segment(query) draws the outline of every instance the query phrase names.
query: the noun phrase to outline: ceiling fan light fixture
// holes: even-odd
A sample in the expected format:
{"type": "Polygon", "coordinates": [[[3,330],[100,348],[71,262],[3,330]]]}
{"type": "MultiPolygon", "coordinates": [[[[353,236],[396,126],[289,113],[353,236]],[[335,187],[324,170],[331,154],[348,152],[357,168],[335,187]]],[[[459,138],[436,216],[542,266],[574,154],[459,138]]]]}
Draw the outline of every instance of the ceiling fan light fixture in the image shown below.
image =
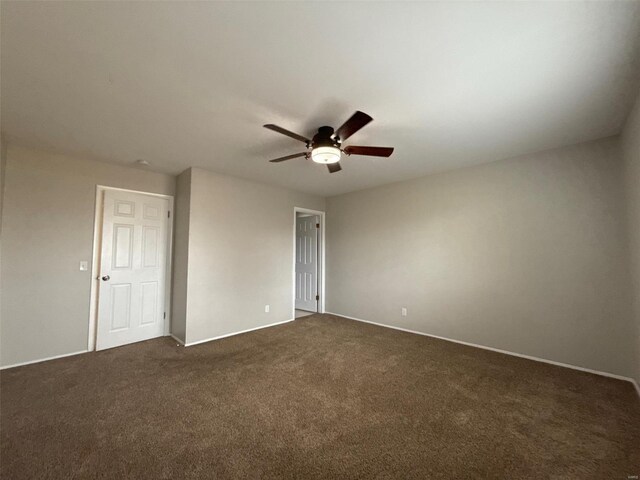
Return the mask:
{"type": "Polygon", "coordinates": [[[330,146],[321,146],[313,149],[311,153],[311,157],[314,162],[322,164],[331,164],[339,162],[341,157],[341,152],[338,147],[330,146]]]}

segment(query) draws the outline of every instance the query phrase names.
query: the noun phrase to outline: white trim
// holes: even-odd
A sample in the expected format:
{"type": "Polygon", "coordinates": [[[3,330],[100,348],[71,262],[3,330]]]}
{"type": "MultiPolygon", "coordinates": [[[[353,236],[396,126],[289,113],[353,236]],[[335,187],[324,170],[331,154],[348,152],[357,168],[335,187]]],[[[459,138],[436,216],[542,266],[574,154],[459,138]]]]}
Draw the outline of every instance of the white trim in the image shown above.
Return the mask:
{"type": "Polygon", "coordinates": [[[170,335],[171,316],[172,276],[173,242],[174,208],[174,197],[170,195],[147,192],[100,185],[96,185],[96,196],[94,216],[94,226],[92,256],[89,322],[87,351],[94,351],[96,347],[98,304],[98,276],[100,267],[103,205],[104,191],[109,190],[140,194],[168,199],[170,216],[168,223],[167,242],[167,256],[165,280],[165,307],[166,317],[164,321],[164,336],[170,335]]]}
{"type": "Polygon", "coordinates": [[[296,255],[296,225],[297,213],[307,213],[320,216],[320,233],[319,237],[320,245],[320,258],[318,262],[318,267],[320,283],[320,300],[317,307],[318,311],[314,313],[325,313],[325,245],[326,231],[325,212],[301,207],[294,207],[293,218],[293,241],[292,264],[292,318],[295,318],[295,289],[296,281],[295,277],[296,255]]]}
{"type": "Polygon", "coordinates": [[[39,363],[43,362],[67,357],[81,354],[88,353],[88,350],[80,351],[69,353],[48,357],[40,359],[28,361],[0,367],[0,370],[3,370],[16,367],[33,364],[39,363]]]}
{"type": "Polygon", "coordinates": [[[172,338],[176,341],[183,346],[185,346],[185,342],[181,339],[177,337],[173,334],[172,333],[168,335],[166,335],[172,338]]]}
{"type": "Polygon", "coordinates": [[[250,332],[253,331],[275,326],[280,325],[291,322],[295,320],[294,318],[288,320],[277,322],[270,324],[252,328],[240,331],[200,340],[193,342],[185,343],[184,346],[188,347],[216,340],[222,339],[228,337],[250,332]]]}
{"type": "Polygon", "coordinates": [[[633,384],[640,397],[640,388],[637,382],[632,378],[610,373],[564,363],[509,351],[481,345],[417,331],[375,322],[332,312],[325,312],[328,314],[341,317],[347,319],[362,322],[405,332],[434,338],[446,341],[482,349],[535,361],[545,363],[607,377],[630,382],[633,384]]]}

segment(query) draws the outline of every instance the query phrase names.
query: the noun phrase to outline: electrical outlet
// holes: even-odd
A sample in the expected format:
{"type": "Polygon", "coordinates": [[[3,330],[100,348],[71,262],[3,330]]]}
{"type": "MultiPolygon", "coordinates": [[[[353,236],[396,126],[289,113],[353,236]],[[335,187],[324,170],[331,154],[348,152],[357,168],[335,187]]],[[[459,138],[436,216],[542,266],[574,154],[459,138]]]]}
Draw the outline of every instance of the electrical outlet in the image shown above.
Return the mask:
{"type": "Polygon", "coordinates": [[[403,316],[407,316],[407,309],[406,307],[402,307],[401,310],[401,315],[403,316]]]}
{"type": "Polygon", "coordinates": [[[88,271],[88,261],[80,261],[79,268],[80,271],[88,271]]]}
{"type": "Polygon", "coordinates": [[[264,309],[265,313],[269,313],[270,311],[270,305],[266,304],[264,309]]]}

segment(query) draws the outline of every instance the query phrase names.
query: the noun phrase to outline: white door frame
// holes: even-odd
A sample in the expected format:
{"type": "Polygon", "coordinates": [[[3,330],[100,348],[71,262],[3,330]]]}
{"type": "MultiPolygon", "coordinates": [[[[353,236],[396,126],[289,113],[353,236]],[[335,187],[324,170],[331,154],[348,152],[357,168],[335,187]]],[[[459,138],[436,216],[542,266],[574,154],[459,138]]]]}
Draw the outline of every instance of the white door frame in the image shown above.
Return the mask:
{"type": "Polygon", "coordinates": [[[92,256],[90,302],[88,337],[88,351],[94,351],[96,347],[96,342],[98,315],[98,299],[102,232],[103,214],[104,192],[108,190],[147,195],[167,199],[169,204],[170,220],[167,233],[167,254],[165,284],[165,307],[166,317],[164,321],[164,336],[170,335],[171,315],[171,283],[173,236],[174,212],[174,197],[169,195],[97,185],[94,218],[93,251],[92,256]]]}
{"type": "Polygon", "coordinates": [[[318,303],[318,313],[325,313],[325,220],[325,212],[299,207],[294,207],[293,218],[293,244],[292,267],[292,314],[291,318],[295,320],[296,276],[296,235],[297,213],[305,213],[319,216],[320,229],[318,237],[318,277],[320,301],[318,303]]]}

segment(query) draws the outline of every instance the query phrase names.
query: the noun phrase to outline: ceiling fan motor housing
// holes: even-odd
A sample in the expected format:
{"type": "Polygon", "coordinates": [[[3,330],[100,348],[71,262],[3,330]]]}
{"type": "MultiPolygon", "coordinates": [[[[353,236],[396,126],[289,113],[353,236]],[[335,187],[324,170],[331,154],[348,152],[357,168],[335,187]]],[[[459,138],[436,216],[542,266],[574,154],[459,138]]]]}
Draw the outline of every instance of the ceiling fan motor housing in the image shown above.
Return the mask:
{"type": "Polygon", "coordinates": [[[323,126],[318,129],[318,133],[313,137],[311,148],[324,147],[331,147],[340,148],[341,141],[338,139],[340,138],[334,137],[334,128],[327,126],[323,126]]]}

